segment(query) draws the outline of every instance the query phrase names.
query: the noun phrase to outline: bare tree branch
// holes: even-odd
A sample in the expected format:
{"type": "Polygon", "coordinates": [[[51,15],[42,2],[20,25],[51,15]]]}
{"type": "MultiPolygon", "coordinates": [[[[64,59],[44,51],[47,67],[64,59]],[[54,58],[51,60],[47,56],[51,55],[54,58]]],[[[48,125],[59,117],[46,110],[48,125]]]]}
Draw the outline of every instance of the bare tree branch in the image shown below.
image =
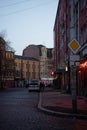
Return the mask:
{"type": "Polygon", "coordinates": [[[6,50],[9,51],[15,52],[15,50],[9,45],[11,45],[11,41],[10,41],[6,39],[7,35],[7,34],[6,30],[2,30],[0,33],[0,37],[1,37],[5,40],[6,44],[6,50]]]}

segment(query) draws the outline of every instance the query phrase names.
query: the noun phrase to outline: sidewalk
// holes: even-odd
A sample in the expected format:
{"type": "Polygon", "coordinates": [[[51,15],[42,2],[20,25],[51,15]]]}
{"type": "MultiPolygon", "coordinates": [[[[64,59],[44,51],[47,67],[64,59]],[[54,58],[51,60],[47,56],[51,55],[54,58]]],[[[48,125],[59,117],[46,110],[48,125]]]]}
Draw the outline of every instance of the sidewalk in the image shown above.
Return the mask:
{"type": "Polygon", "coordinates": [[[82,119],[87,119],[87,100],[82,98],[77,97],[77,113],[73,113],[72,110],[72,96],[68,94],[62,94],[62,93],[55,90],[53,90],[49,88],[47,89],[45,89],[43,93],[42,91],[40,94],[40,98],[39,101],[38,108],[43,111],[46,112],[53,114],[65,116],[72,117],[76,117],[82,119]]]}

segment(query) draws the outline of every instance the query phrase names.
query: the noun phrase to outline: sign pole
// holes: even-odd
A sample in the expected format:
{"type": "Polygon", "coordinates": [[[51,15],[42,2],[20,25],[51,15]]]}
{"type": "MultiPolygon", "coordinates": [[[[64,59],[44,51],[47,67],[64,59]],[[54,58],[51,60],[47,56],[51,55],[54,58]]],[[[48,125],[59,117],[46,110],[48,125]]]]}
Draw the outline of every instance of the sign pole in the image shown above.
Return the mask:
{"type": "Polygon", "coordinates": [[[73,66],[71,70],[72,74],[72,78],[73,76],[72,81],[72,109],[73,113],[76,113],[77,111],[77,103],[76,90],[76,66],[73,66]]]}
{"type": "MultiPolygon", "coordinates": [[[[74,11],[74,1],[72,0],[70,0],[71,10],[70,12],[71,14],[70,29],[70,36],[72,41],[68,44],[69,47],[73,53],[71,53],[72,56],[74,52],[74,54],[78,54],[77,53],[80,47],[76,39],[74,39],[75,37],[75,24],[74,26],[75,19],[74,14],[75,16],[74,11]]],[[[72,88],[71,87],[72,90],[72,109],[73,113],[76,113],[77,111],[77,106],[76,91],[76,68],[75,63],[71,68],[71,72],[72,78],[71,76],[72,86],[71,84],[72,88]]]]}

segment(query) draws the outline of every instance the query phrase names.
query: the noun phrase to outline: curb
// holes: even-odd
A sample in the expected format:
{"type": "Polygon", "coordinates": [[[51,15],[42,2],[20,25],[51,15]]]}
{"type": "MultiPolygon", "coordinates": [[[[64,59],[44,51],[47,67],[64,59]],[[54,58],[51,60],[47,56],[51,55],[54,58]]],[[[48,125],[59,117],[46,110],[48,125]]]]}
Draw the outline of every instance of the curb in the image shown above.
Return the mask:
{"type": "Polygon", "coordinates": [[[87,120],[87,115],[83,115],[72,113],[74,114],[70,113],[68,113],[57,111],[59,112],[51,110],[50,110],[42,106],[42,93],[40,91],[39,96],[38,109],[48,114],[59,116],[63,117],[72,118],[82,119],[83,121],[83,119],[86,120],[87,120]]]}

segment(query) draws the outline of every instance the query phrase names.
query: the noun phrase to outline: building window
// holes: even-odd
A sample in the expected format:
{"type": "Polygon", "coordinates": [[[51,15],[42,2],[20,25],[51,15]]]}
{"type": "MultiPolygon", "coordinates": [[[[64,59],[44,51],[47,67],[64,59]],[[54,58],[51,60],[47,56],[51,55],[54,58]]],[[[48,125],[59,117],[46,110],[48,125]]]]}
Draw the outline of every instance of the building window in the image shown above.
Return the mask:
{"type": "Polygon", "coordinates": [[[35,67],[35,64],[33,63],[32,68],[34,71],[35,67]]]}
{"type": "Polygon", "coordinates": [[[19,77],[20,75],[20,71],[17,70],[16,72],[16,76],[19,77]]]}
{"type": "Polygon", "coordinates": [[[27,68],[27,63],[26,65],[26,70],[27,68]]]}

